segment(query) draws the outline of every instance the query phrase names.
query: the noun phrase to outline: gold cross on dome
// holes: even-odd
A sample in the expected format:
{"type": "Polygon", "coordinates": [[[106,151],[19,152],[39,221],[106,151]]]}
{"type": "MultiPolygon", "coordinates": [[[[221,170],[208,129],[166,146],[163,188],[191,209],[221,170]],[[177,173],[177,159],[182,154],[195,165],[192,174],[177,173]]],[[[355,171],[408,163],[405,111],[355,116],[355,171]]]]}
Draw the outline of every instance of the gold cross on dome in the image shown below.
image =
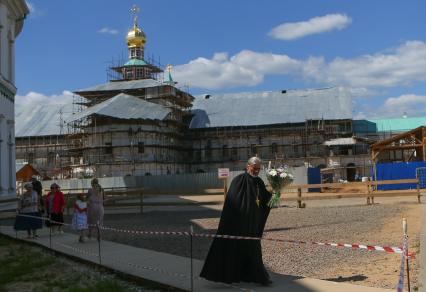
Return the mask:
{"type": "Polygon", "coordinates": [[[131,9],[130,10],[131,12],[135,14],[139,13],[140,9],[137,5],[133,5],[131,9]]]}
{"type": "Polygon", "coordinates": [[[134,15],[133,18],[134,25],[137,26],[137,14],[139,13],[140,9],[137,5],[133,5],[131,9],[130,10],[133,15],[134,15]]]}

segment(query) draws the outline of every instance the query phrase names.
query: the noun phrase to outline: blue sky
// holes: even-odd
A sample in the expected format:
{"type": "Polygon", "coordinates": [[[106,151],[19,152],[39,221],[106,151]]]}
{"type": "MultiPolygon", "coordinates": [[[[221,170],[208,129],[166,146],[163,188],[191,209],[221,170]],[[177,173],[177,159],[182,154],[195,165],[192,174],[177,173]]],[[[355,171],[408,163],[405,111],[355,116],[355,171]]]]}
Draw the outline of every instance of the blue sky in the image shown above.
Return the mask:
{"type": "Polygon", "coordinates": [[[16,43],[16,84],[18,88],[17,107],[34,103],[57,102],[71,102],[71,91],[106,82],[106,69],[110,61],[126,55],[125,35],[131,26],[130,9],[134,3],[140,7],[139,24],[147,36],[146,52],[160,58],[162,64],[174,64],[174,80],[181,86],[188,86],[191,94],[314,88],[333,86],[346,86],[352,89],[354,100],[354,114],[355,118],[393,117],[426,115],[426,2],[421,0],[406,1],[382,0],[369,1],[315,0],[282,1],[226,0],[205,1],[199,0],[145,0],[141,1],[111,0],[70,1],[58,0],[28,0],[31,12],[16,43]]]}

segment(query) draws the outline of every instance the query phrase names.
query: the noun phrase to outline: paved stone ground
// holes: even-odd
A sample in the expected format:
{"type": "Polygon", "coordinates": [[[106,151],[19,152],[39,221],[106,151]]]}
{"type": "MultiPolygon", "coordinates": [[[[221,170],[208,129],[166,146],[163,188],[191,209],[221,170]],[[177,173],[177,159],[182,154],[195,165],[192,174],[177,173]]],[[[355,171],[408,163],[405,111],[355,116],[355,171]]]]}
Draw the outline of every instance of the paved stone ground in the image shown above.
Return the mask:
{"type": "MultiPolygon", "coordinates": [[[[400,218],[405,214],[414,213],[418,205],[413,202],[381,201],[373,206],[365,206],[365,200],[346,200],[310,201],[307,209],[297,209],[294,205],[272,210],[264,234],[269,237],[310,241],[373,244],[393,246],[401,246],[400,218]],[[398,218],[391,224],[387,223],[393,218],[398,218]],[[397,231],[386,232],[392,229],[397,231]]],[[[269,270],[282,274],[317,278],[387,288],[395,288],[398,278],[400,256],[392,254],[307,245],[279,244],[263,242],[263,254],[265,263],[269,270]]],[[[128,230],[167,231],[188,231],[191,224],[197,233],[215,233],[220,215],[220,206],[185,206],[176,207],[146,208],[144,214],[108,214],[105,218],[105,225],[128,230]]],[[[118,234],[107,232],[104,235],[107,239],[126,244],[176,255],[188,257],[190,253],[189,238],[152,235],[137,235],[125,233],[118,234]]],[[[211,243],[211,239],[203,238],[195,238],[193,254],[199,261],[204,259],[211,243]]],[[[413,286],[417,284],[418,264],[414,261],[411,266],[411,278],[413,286]]],[[[411,228],[410,242],[414,245],[419,243],[418,230],[411,228]]]]}
{"type": "MultiPolygon", "coordinates": [[[[94,239],[82,244],[77,242],[75,235],[67,233],[50,237],[46,228],[40,231],[40,238],[28,241],[34,244],[49,247],[59,253],[78,258],[88,263],[97,264],[112,270],[162,284],[161,291],[174,291],[173,286],[186,291],[191,290],[190,259],[121,244],[105,240],[101,241],[101,252],[99,257],[98,244],[94,239]]],[[[390,290],[360,286],[306,278],[270,273],[273,281],[271,286],[265,287],[250,283],[227,285],[207,281],[197,276],[202,266],[202,261],[194,260],[193,264],[194,270],[193,291],[220,291],[224,292],[241,291],[255,291],[264,292],[282,291],[305,292],[385,292],[390,290]]],[[[2,226],[0,232],[14,238],[15,233],[11,226],[2,226]]],[[[25,234],[20,233],[17,238],[24,240],[25,234]]]]}

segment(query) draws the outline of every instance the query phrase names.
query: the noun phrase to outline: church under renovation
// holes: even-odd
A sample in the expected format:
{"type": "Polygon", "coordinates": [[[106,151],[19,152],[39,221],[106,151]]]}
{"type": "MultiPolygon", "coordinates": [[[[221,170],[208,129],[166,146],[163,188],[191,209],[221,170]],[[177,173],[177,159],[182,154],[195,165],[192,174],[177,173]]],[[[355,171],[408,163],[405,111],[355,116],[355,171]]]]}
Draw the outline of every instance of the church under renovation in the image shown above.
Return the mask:
{"type": "Polygon", "coordinates": [[[146,35],[139,27],[136,15],[133,24],[127,35],[128,60],[110,68],[110,80],[106,83],[75,91],[73,104],[58,106],[45,106],[22,113],[26,118],[16,125],[16,153],[17,161],[30,163],[46,177],[125,176],[211,172],[222,166],[236,171],[244,168],[248,157],[256,155],[264,159],[293,166],[306,165],[324,168],[331,167],[348,167],[347,177],[352,178],[356,172],[366,173],[370,166],[367,141],[378,138],[377,131],[364,131],[362,124],[369,127],[369,123],[356,123],[352,116],[352,101],[349,89],[341,87],[301,90],[284,89],[279,91],[247,92],[224,94],[209,94],[194,96],[178,87],[172,76],[172,67],[168,65],[165,71],[145,58],[146,35]],[[358,132],[364,134],[357,138],[358,132]]]}

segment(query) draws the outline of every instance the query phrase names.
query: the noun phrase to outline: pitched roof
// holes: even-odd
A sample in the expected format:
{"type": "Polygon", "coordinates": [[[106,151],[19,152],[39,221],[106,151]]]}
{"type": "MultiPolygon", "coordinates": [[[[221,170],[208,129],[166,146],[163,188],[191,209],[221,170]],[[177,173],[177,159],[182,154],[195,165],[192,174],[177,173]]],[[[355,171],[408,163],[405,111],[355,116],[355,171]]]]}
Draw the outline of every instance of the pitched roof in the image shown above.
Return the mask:
{"type": "Polygon", "coordinates": [[[64,121],[72,115],[73,105],[71,104],[48,104],[32,105],[19,108],[15,111],[15,137],[42,136],[46,136],[64,134],[66,133],[66,128],[61,128],[61,117],[64,121]]]}
{"type": "Polygon", "coordinates": [[[77,94],[85,92],[110,91],[114,91],[134,89],[145,88],[155,87],[162,86],[162,83],[156,80],[152,79],[139,79],[141,80],[118,81],[110,82],[93,86],[88,88],[78,90],[73,93],[77,94]]]}
{"type": "Polygon", "coordinates": [[[94,114],[122,119],[139,119],[162,120],[172,111],[161,105],[146,101],[134,96],[121,93],[103,102],[89,108],[70,117],[67,121],[68,123],[94,114]]]}
{"type": "Polygon", "coordinates": [[[327,120],[348,119],[352,119],[352,103],[350,91],[342,87],[333,87],[334,88],[297,90],[254,92],[204,95],[196,97],[193,104],[192,112],[194,116],[190,124],[190,128],[225,127],[232,126],[248,126],[291,123],[301,123],[308,119],[323,119],[327,120]]]}

